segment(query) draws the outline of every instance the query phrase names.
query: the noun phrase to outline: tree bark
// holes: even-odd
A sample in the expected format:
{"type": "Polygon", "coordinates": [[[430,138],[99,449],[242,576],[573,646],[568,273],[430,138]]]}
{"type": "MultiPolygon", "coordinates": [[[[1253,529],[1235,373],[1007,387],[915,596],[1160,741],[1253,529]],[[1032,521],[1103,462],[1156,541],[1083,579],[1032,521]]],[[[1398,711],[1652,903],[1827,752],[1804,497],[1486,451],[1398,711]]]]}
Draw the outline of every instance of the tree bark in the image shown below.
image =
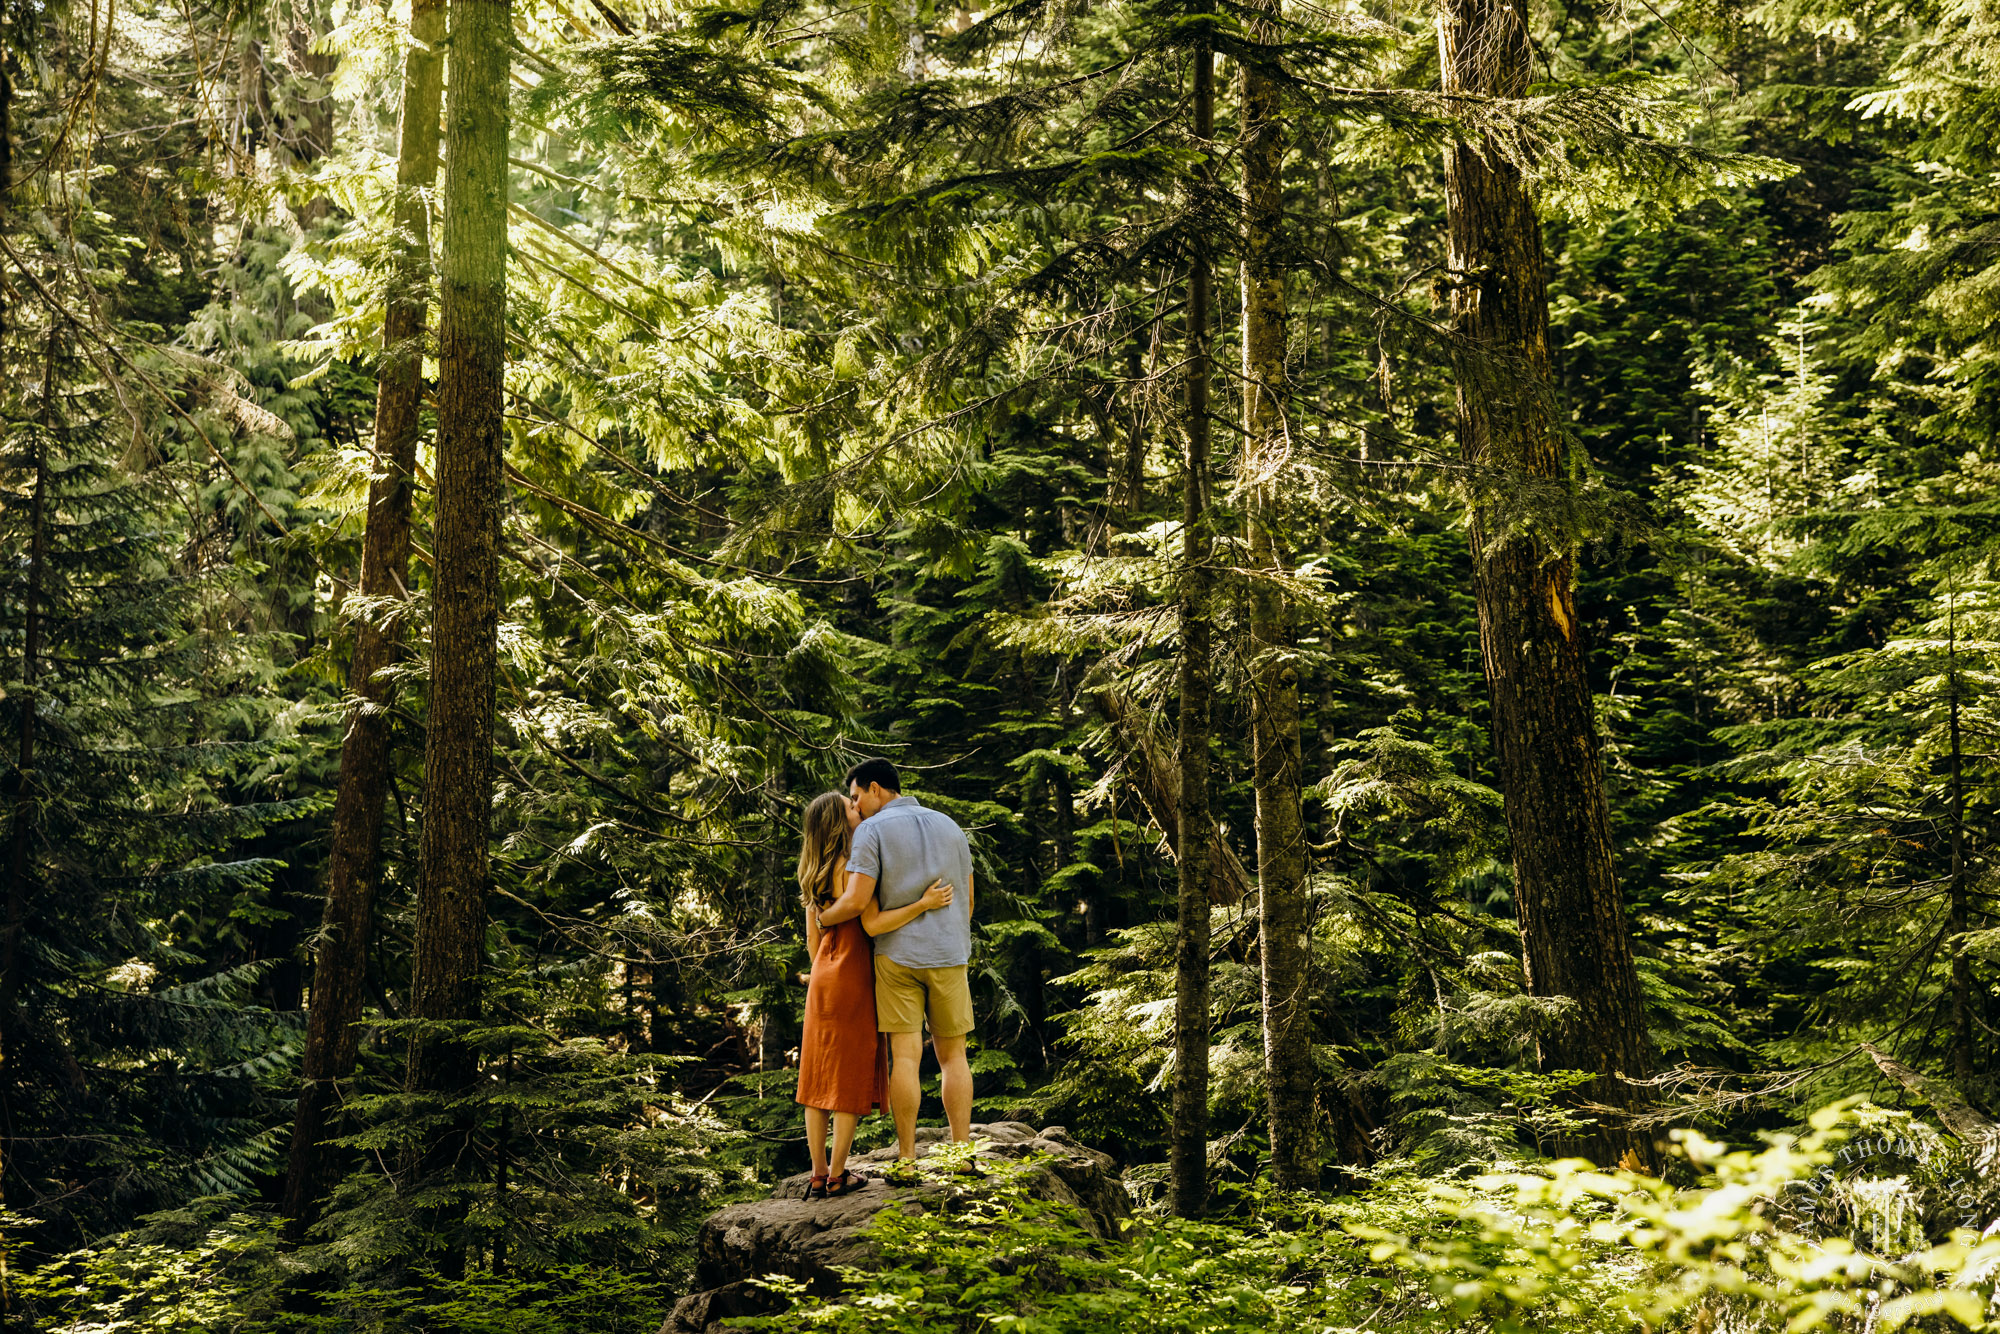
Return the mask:
{"type": "MultiPolygon", "coordinates": [[[[760,892],[760,908],[766,921],[783,921],[789,916],[795,902],[780,856],[780,843],[776,833],[780,829],[788,789],[782,749],[774,747],[761,791],[761,805],[765,827],[773,833],[758,854],[757,876],[760,892]]],[[[786,1069],[790,1053],[797,1048],[801,1039],[801,1022],[788,987],[779,992],[785,999],[764,1005],[759,1026],[758,1069],[764,1073],[786,1069]]],[[[784,980],[781,972],[775,980],[784,980]]]]}
{"type": "MultiPolygon", "coordinates": [[[[1476,498],[1470,537],[1482,651],[1511,843],[1524,965],[1531,994],[1575,1002],[1542,1036],[1539,1055],[1545,1068],[1587,1070],[1597,1077],[1580,1092],[1598,1104],[1619,1108],[1638,1100],[1629,1079],[1645,1075],[1649,1062],[1643,1003],[1615,869],[1592,702],[1572,592],[1573,552],[1530,534],[1500,532],[1492,505],[1476,498]]],[[[1461,450],[1479,487],[1559,483],[1570,474],[1567,449],[1552,411],[1545,260],[1538,220],[1526,181],[1489,143],[1459,142],[1446,149],[1445,169],[1461,450]]],[[[1438,22],[1444,91],[1477,97],[1519,97],[1528,89],[1531,56],[1525,0],[1446,0],[1438,22]]],[[[1568,1147],[1610,1159],[1650,1149],[1627,1127],[1605,1123],[1591,1139],[1568,1147]]]]}
{"type": "MultiPolygon", "coordinates": [[[[1149,816],[1160,829],[1169,855],[1178,862],[1181,852],[1181,770],[1177,755],[1168,755],[1165,739],[1146,717],[1123,694],[1109,688],[1093,691],[1091,700],[1100,717],[1110,725],[1132,771],[1132,784],[1149,816]]],[[[1225,907],[1241,902],[1252,893],[1251,878],[1235,848],[1227,841],[1210,811],[1205,845],[1210,853],[1207,889],[1210,905],[1225,907]]]]}
{"type": "MultiPolygon", "coordinates": [[[[13,115],[14,88],[6,69],[8,47],[0,42],[0,229],[10,225],[12,213],[13,163],[12,123],[13,115]]],[[[0,288],[0,340],[4,340],[11,313],[8,298],[12,293],[0,288]]]]}
{"type": "MultiPolygon", "coordinates": [[[[281,143],[294,168],[307,168],[333,150],[335,103],[330,84],[339,62],[337,54],[313,50],[321,34],[314,30],[321,17],[307,0],[300,0],[292,14],[293,22],[284,35],[284,59],[292,74],[290,94],[302,113],[284,127],[281,143]]],[[[331,200],[322,194],[309,199],[298,211],[300,224],[309,227],[328,216],[334,207],[331,200]]]]}
{"type": "Polygon", "coordinates": [[[24,963],[20,942],[26,927],[32,841],[39,818],[40,795],[36,767],[38,691],[43,640],[42,587],[47,561],[48,432],[52,429],[58,337],[53,325],[49,333],[42,384],[40,431],[32,435],[29,549],[24,593],[21,682],[16,740],[16,766],[9,837],[5,926],[0,935],[0,1016],[10,1016],[23,979],[24,963]]]}
{"type": "MultiPolygon", "coordinates": [[[[1106,433],[1113,446],[1107,463],[1109,474],[1107,497],[1114,519],[1134,514],[1145,505],[1145,425],[1151,395],[1141,390],[1149,338],[1135,333],[1126,347],[1126,382],[1132,393],[1132,408],[1122,438],[1115,438],[1115,432],[1106,433]]],[[[1158,338],[1158,322],[1152,328],[1151,338],[1158,338]]]]}
{"type": "MultiPolygon", "coordinates": [[[[377,677],[401,658],[400,626],[371,611],[358,622],[348,684],[353,700],[342,745],[322,929],[315,956],[305,1052],[284,1201],[287,1239],[302,1242],[325,1186],[326,1125],[355,1066],[383,817],[390,779],[389,684],[377,677]]],[[[375,466],[371,480],[358,591],[370,599],[406,599],[416,447],[419,435],[424,344],[430,285],[429,194],[437,175],[445,16],[444,0],[414,0],[405,66],[395,220],[397,247],[393,284],[386,305],[374,429],[375,466]]]]}
{"type": "MultiPolygon", "coordinates": [[[[1281,1188],[1296,1190],[1315,1185],[1315,1086],[1312,1051],[1306,885],[1308,862],[1302,815],[1302,759],[1299,699],[1290,606],[1274,582],[1253,577],[1250,593],[1252,744],[1258,874],[1262,1008],[1268,1119],[1274,1180],[1281,1188]]],[[[1242,66],[1243,191],[1242,338],[1248,548],[1252,570],[1279,572],[1283,567],[1276,539],[1278,474],[1288,451],[1287,318],[1286,273],[1282,248],[1284,127],[1278,85],[1269,73],[1248,62],[1242,66]]],[[[1268,0],[1263,7],[1275,20],[1281,13],[1280,0],[1268,0]]],[[[1276,35],[1268,21],[1257,35],[1267,40],[1276,35]]]]}
{"type": "Polygon", "coordinates": [[[1948,644],[1949,666],[1947,677],[1949,708],[1951,858],[1947,931],[1952,939],[1950,961],[1954,1075],[1961,1089],[1969,1087],[1974,1071],[1974,1046],[1971,965],[1960,937],[1971,928],[1965,844],[1965,814],[1961,710],[1956,652],[1955,605],[1948,644]]]}
{"type": "MultiPolygon", "coordinates": [[[[1184,1218],[1205,1210],[1210,1036],[1209,995],[1211,821],[1209,787],[1212,674],[1208,513],[1211,255],[1198,230],[1190,262],[1187,317],[1188,353],[1182,559],[1179,596],[1179,835],[1176,952],[1176,1076],[1173,1090],[1170,1165],[1173,1211],[1184,1218]]],[[[1212,52],[1200,48],[1193,54],[1193,137],[1204,152],[1213,136],[1214,77],[1212,52]]],[[[1197,169],[1199,186],[1207,186],[1209,157],[1197,169]]]]}
{"type": "MultiPolygon", "coordinates": [[[[478,1019],[489,858],[502,466],[510,7],[508,0],[450,0],[447,141],[444,199],[435,521],[434,607],[424,777],[425,789],[410,1015],[421,1022],[478,1019]]],[[[452,1095],[470,1086],[476,1073],[474,1052],[461,1040],[419,1027],[411,1038],[407,1078],[410,1091],[452,1095]]],[[[448,1161],[457,1145],[438,1142],[427,1156],[431,1165],[448,1161]]]]}

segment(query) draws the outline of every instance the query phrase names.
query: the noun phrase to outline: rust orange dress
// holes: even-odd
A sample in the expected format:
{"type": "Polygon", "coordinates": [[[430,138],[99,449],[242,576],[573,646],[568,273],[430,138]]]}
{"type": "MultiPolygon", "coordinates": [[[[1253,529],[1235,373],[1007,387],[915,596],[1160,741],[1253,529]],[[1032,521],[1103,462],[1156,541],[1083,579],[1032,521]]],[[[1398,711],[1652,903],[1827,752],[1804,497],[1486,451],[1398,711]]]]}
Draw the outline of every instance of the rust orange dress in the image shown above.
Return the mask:
{"type": "Polygon", "coordinates": [[[887,1105],[888,1050],[886,1037],[877,1031],[871,940],[856,918],[822,930],[819,949],[810,974],[802,1034],[796,1102],[806,1107],[863,1115],[887,1105]]]}

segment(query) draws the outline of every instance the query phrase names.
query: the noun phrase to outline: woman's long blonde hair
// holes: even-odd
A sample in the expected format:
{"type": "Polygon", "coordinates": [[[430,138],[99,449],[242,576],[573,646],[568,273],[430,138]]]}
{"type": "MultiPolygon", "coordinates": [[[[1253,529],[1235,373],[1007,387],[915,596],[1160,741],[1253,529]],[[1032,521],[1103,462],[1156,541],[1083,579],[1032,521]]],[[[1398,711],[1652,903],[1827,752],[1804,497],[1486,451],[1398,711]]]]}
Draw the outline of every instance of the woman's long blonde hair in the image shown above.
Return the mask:
{"type": "Polygon", "coordinates": [[[837,869],[847,859],[851,846],[852,833],[847,820],[847,797],[839,792],[829,791],[814,798],[806,807],[802,823],[803,834],[797,869],[797,878],[803,899],[808,906],[825,909],[839,897],[839,887],[835,882],[837,869]]]}

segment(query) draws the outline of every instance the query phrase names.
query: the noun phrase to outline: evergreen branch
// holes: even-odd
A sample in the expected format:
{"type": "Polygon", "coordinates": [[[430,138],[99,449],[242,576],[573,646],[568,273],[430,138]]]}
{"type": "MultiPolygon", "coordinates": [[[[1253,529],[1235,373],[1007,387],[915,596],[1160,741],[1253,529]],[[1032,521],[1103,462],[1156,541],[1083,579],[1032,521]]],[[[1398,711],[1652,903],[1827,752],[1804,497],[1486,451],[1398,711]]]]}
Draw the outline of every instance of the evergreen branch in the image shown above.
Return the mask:
{"type": "Polygon", "coordinates": [[[271,522],[279,536],[289,536],[289,530],[246,483],[198,423],[148,374],[90,324],[77,317],[58,301],[29,269],[5,236],[0,234],[0,253],[5,253],[22,277],[26,279],[45,308],[94,341],[151,390],[159,401],[184,422],[204,444],[213,460],[229,477],[238,490],[271,522]]]}
{"type": "Polygon", "coordinates": [[[671,301],[666,293],[590,246],[534,213],[510,201],[507,206],[510,212],[525,219],[567,244],[617,276],[664,301],[671,301]]]}
{"type": "Polygon", "coordinates": [[[631,307],[618,299],[602,292],[562,267],[519,247],[510,247],[511,253],[548,272],[611,309],[629,317],[639,329],[656,336],[663,336],[662,331],[649,320],[631,307]]]}

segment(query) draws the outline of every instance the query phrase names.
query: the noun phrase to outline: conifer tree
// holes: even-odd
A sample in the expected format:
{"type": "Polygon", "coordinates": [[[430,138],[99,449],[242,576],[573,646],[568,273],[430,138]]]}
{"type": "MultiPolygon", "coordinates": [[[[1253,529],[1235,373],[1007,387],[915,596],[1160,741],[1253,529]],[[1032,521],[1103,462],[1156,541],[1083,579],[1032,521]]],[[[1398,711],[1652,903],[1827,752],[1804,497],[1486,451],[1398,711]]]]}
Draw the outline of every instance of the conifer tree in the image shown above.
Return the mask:
{"type": "MultiPolygon", "coordinates": [[[[1759,990],[1778,1002],[1802,985],[1816,1023],[1785,1049],[1793,1060],[1838,1050],[1857,1034],[1896,1046],[1908,1060],[1934,1059],[1967,1097],[1990,1097],[1995,1066],[1979,1034],[1993,1021],[1989,958],[1993,904],[1987,873],[1994,838],[1989,817],[1999,779],[1990,742],[2000,729],[1991,702],[2000,679],[2000,594],[1982,553],[1961,534],[1928,570],[1933,594],[1914,620],[1884,642],[1803,663],[1796,676],[1803,706],[1785,716],[1719,729],[1736,754],[1723,768],[1729,777],[1774,783],[1774,792],[1734,803],[1763,847],[1725,859],[1708,874],[1720,887],[1748,887],[1728,927],[1748,948],[1772,949],[1771,942],[1811,941],[1812,949],[1785,959],[1806,981],[1765,978],[1759,990]]],[[[1842,545],[1957,526],[1934,511],[1876,511],[1843,523],[1842,545]]]]}
{"type": "MultiPolygon", "coordinates": [[[[1210,297],[1212,262],[1209,239],[1196,228],[1189,238],[1186,328],[1185,460],[1177,621],[1180,636],[1178,747],[1180,795],[1177,883],[1175,1075],[1171,1140],[1172,1205],[1183,1218],[1199,1215],[1206,1207],[1210,1021],[1209,1011],[1210,887],[1213,854],[1209,788],[1212,681],[1211,537],[1209,529],[1210,297]]],[[[1190,130],[1199,158],[1193,187],[1199,192],[1210,185],[1214,129],[1214,56],[1203,43],[1192,51],[1190,130]]]]}
{"type": "MultiPolygon", "coordinates": [[[[432,634],[424,775],[424,815],[409,1015],[420,1024],[412,1032],[407,1079],[409,1091],[452,1098],[472,1085],[477,1060],[451,1026],[478,1019],[488,890],[503,468],[502,445],[505,334],[511,12],[509,0],[453,0],[449,8],[446,180],[444,193],[432,634]]],[[[449,1163],[466,1128],[433,1137],[423,1161],[426,1169],[449,1163]]],[[[455,1249],[446,1264],[464,1263],[455,1249]]]]}
{"type": "MultiPolygon", "coordinates": [[[[1540,1041],[1543,1065],[1593,1073],[1587,1094],[1601,1103],[1619,1107],[1634,1101],[1629,1080],[1646,1075],[1650,1058],[1640,987],[1614,862],[1593,705],[1573,590],[1574,557],[1565,540],[1542,537],[1531,524],[1507,531],[1490,499],[1496,492],[1556,489],[1573,474],[1568,445],[1553,413],[1546,270],[1539,217],[1522,171],[1491,145],[1472,137],[1448,145],[1445,158],[1453,335],[1457,341],[1458,427],[1463,458],[1483,479],[1471,533],[1482,654],[1511,841],[1524,966],[1531,994],[1571,1000],[1540,1041]]],[[[1521,98],[1527,93],[1533,56],[1527,8],[1520,0],[1447,0],[1437,26],[1444,93],[1479,99],[1521,98]]],[[[1609,1161],[1638,1144],[1628,1129],[1606,1125],[1594,1146],[1609,1161]]]]}
{"type": "Polygon", "coordinates": [[[426,323],[430,289],[429,197],[437,172],[445,15],[443,0],[414,0],[404,68],[394,220],[394,268],[385,308],[374,427],[374,451],[358,592],[366,604],[357,614],[348,688],[354,698],[341,744],[339,780],[328,859],[324,919],[315,955],[307,1036],[285,1197],[289,1236],[296,1243],[313,1217],[325,1177],[323,1136],[355,1059],[383,817],[390,779],[390,686],[380,675],[400,658],[401,605],[406,599],[426,323]]]}
{"type": "MultiPolygon", "coordinates": [[[[1242,336],[1246,537],[1251,568],[1249,671],[1252,767],[1255,790],[1264,1058],[1274,1179],[1283,1188],[1300,1189],[1313,1183],[1315,1107],[1306,898],[1307,852],[1303,819],[1299,694],[1287,593],[1259,572],[1283,569],[1277,533],[1281,473],[1289,459],[1290,419],[1284,201],[1285,124],[1278,80],[1254,59],[1241,63],[1242,99],[1239,133],[1243,141],[1242,336]]],[[[1281,0],[1258,7],[1271,16],[1250,34],[1269,41],[1282,18],[1281,0]]]]}
{"type": "MultiPolygon", "coordinates": [[[[0,540],[23,556],[0,581],[0,617],[10,645],[0,786],[7,799],[4,932],[0,939],[0,1207],[35,1220],[47,1242],[80,1242],[191,1195],[246,1189],[274,1164],[255,1081],[279,1067],[289,1024],[246,1003],[263,964],[213,969],[170,930],[174,919],[225,921],[265,913],[276,861],[228,855],[230,848],[299,813],[297,803],[236,801],[242,767],[269,759],[268,747],[226,740],[232,717],[256,717],[242,690],[263,647],[256,636],[202,634],[203,613],[229,593],[226,571],[189,563],[176,527],[199,470],[166,464],[135,478],[121,470],[110,391],[87,353],[96,332],[68,300],[76,273],[54,248],[33,252],[47,283],[30,268],[13,273],[36,304],[18,309],[0,348],[0,540]]],[[[67,165],[38,184],[42,199],[75,186],[83,169],[67,165]]],[[[115,255],[120,239],[96,234],[91,240],[115,255]]]]}
{"type": "Polygon", "coordinates": [[[1946,812],[1949,825],[1949,872],[1945,946],[1950,958],[1951,1057],[1953,1073],[1961,1089],[1971,1086],[1979,1042],[1975,1032],[1974,983],[1969,935],[1975,919],[1970,877],[1966,793],[1965,720],[1967,692],[1960,657],[1960,630],[1955,588],[1947,606],[1946,672],[1943,684],[1947,702],[1947,779],[1946,812]]]}
{"type": "MultiPolygon", "coordinates": [[[[47,576],[49,452],[55,425],[56,364],[61,345],[60,334],[52,322],[48,333],[35,426],[26,430],[27,560],[21,593],[22,611],[21,653],[13,778],[10,792],[4,921],[0,921],[0,1020],[11,1034],[26,1028],[15,1008],[25,974],[30,888],[30,859],[42,835],[40,827],[44,779],[36,771],[37,716],[42,704],[38,694],[44,648],[44,589],[47,576]]],[[[8,1136],[0,1139],[0,1170],[8,1166],[13,1147],[8,1136]]],[[[0,1063],[9,1055],[0,1048],[0,1063]]]]}

